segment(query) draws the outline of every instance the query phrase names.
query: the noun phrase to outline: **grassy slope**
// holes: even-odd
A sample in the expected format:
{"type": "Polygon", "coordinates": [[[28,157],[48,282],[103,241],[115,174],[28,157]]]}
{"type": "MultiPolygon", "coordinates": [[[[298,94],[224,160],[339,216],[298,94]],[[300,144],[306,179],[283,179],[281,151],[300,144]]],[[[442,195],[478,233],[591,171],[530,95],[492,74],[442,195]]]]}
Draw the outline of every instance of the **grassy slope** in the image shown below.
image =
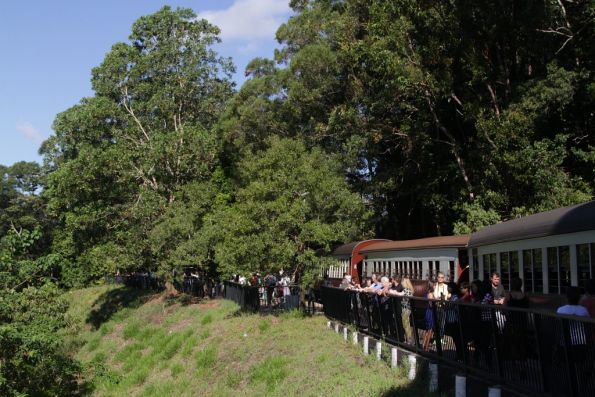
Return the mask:
{"type": "Polygon", "coordinates": [[[304,318],[293,312],[279,317],[252,315],[236,315],[237,305],[223,300],[201,304],[184,305],[134,291],[110,287],[95,287],[69,293],[71,327],[67,333],[67,339],[77,358],[87,366],[88,392],[93,395],[104,396],[197,396],[276,395],[280,396],[361,395],[420,395],[419,391],[404,380],[403,371],[395,371],[369,357],[364,357],[358,348],[342,341],[340,336],[325,330],[325,319],[321,317],[304,318]]]}

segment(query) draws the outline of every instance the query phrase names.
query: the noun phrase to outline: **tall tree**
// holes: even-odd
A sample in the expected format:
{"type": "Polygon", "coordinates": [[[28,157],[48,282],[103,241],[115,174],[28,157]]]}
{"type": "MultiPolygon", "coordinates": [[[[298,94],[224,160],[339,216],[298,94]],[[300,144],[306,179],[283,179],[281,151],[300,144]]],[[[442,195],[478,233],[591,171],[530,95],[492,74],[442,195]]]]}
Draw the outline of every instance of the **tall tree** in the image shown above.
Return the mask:
{"type": "Polygon", "coordinates": [[[239,168],[241,172],[241,186],[235,196],[235,202],[208,215],[196,245],[203,254],[198,256],[212,255],[222,273],[228,275],[238,272],[273,271],[284,269],[300,275],[314,272],[320,263],[320,255],[329,253],[333,246],[338,242],[360,238],[366,235],[366,220],[368,213],[361,196],[350,191],[342,174],[341,165],[336,156],[330,156],[317,148],[308,151],[302,141],[291,139],[280,139],[275,137],[268,141],[269,147],[253,157],[246,157],[239,168]]]}
{"type": "Polygon", "coordinates": [[[152,229],[176,198],[177,192],[187,184],[208,180],[219,161],[220,143],[213,126],[233,91],[230,75],[233,70],[231,61],[218,56],[210,47],[218,41],[218,29],[195,15],[191,10],[164,7],[155,14],[142,17],[133,24],[129,42],[115,44],[100,66],[93,69],[92,82],[95,95],[59,115],[54,124],[55,134],[41,147],[50,173],[45,194],[54,213],[60,217],[61,225],[57,233],[56,250],[76,260],[71,279],[95,278],[117,266],[123,268],[155,268],[156,260],[148,237],[152,229]]]}

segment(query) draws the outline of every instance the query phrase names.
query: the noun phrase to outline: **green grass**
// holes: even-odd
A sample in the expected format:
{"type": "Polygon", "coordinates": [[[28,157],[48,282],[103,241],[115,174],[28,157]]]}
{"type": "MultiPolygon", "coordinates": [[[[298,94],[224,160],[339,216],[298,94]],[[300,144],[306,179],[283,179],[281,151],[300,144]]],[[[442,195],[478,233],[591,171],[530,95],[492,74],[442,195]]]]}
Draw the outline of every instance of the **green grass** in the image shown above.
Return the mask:
{"type": "Polygon", "coordinates": [[[392,370],[387,365],[363,356],[359,348],[343,341],[340,335],[326,330],[324,317],[305,317],[298,311],[287,312],[277,317],[248,314],[237,315],[237,305],[227,301],[208,302],[204,304],[186,304],[138,293],[129,298],[121,289],[110,287],[96,287],[69,293],[72,304],[68,314],[72,327],[64,331],[71,350],[87,369],[85,375],[92,396],[243,396],[353,396],[423,396],[418,387],[407,383],[404,370],[392,370]]]}

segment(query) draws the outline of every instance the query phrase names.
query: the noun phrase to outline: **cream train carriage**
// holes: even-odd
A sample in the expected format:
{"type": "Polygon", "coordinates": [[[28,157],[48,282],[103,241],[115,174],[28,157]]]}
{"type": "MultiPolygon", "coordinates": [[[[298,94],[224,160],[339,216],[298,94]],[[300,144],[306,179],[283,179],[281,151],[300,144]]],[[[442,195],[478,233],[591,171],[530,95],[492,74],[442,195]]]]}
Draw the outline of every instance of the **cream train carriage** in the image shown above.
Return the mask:
{"type": "Polygon", "coordinates": [[[438,271],[443,272],[449,281],[458,282],[466,277],[468,264],[466,247],[469,239],[468,235],[461,236],[444,236],[410,240],[379,242],[361,249],[361,253],[365,256],[363,272],[365,276],[370,276],[374,273],[392,275],[406,276],[414,280],[427,280],[434,279],[438,271]]]}
{"type": "Polygon", "coordinates": [[[585,203],[553,210],[504,222],[484,228],[470,235],[468,253],[471,258],[470,271],[471,279],[487,279],[492,271],[500,272],[503,285],[508,291],[512,277],[519,277],[524,280],[524,291],[534,294],[564,294],[568,286],[584,286],[587,280],[595,277],[595,200],[585,203]]]}

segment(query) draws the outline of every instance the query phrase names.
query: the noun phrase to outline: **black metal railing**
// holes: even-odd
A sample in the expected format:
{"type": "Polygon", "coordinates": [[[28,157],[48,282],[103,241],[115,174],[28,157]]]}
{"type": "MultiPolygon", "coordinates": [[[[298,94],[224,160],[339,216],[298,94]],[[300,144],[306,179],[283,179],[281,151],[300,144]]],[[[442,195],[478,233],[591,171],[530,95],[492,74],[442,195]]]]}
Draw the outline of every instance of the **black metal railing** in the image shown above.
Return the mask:
{"type": "Polygon", "coordinates": [[[295,285],[287,286],[258,286],[244,285],[230,281],[224,281],[225,288],[224,297],[238,303],[243,310],[252,311],[256,311],[267,308],[273,310],[291,310],[300,308],[300,287],[295,285]]]}
{"type": "Polygon", "coordinates": [[[505,389],[529,395],[550,396],[580,396],[595,395],[595,320],[493,305],[484,305],[461,302],[437,301],[414,297],[387,297],[323,286],[320,291],[326,315],[338,321],[356,326],[360,331],[431,359],[459,369],[471,375],[502,385],[505,389]]]}

